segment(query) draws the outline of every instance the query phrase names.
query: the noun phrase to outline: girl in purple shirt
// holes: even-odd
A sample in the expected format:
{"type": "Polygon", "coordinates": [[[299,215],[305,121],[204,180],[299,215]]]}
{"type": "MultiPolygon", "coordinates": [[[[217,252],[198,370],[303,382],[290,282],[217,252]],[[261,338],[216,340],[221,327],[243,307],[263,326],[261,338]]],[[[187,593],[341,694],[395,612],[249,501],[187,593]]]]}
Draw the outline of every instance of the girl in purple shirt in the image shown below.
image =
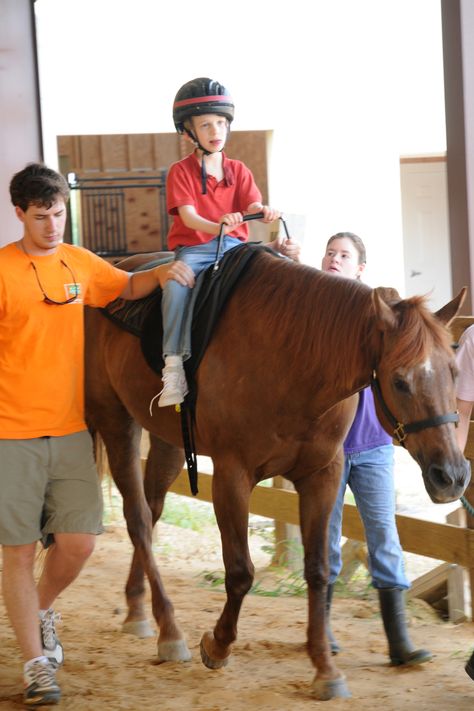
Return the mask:
{"type": "MultiPolygon", "coordinates": [[[[344,443],[345,460],[339,492],[329,523],[329,575],[327,601],[327,632],[333,654],[338,654],[340,648],[333,635],[329,624],[331,601],[335,582],[342,568],[341,548],[342,518],[345,492],[347,484],[351,488],[364,526],[368,551],[368,561],[373,586],[377,589],[385,632],[387,637],[391,663],[395,665],[415,665],[430,660],[433,655],[428,651],[415,648],[408,636],[405,611],[404,592],[409,586],[404,569],[403,552],[401,548],[395,521],[395,495],[393,475],[394,450],[391,438],[382,427],[377,417],[371,388],[360,391],[358,405],[354,421],[344,443]]],[[[347,231],[335,235],[329,239],[322,263],[322,270],[346,278],[359,279],[366,265],[366,254],[364,244],[358,236],[347,231]]]]}

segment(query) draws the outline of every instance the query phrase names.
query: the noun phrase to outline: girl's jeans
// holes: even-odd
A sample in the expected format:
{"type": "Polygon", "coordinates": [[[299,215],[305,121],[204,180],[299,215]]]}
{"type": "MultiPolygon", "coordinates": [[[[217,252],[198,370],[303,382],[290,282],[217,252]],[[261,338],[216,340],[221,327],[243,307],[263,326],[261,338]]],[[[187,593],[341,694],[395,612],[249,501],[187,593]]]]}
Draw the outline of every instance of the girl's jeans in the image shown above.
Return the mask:
{"type": "Polygon", "coordinates": [[[368,549],[369,567],[372,578],[372,583],[375,588],[383,588],[394,587],[407,589],[410,585],[404,571],[403,552],[401,548],[395,521],[395,496],[393,476],[393,445],[389,444],[358,453],[346,454],[341,484],[336,502],[330,518],[329,529],[329,584],[334,583],[342,568],[340,543],[342,526],[342,517],[345,489],[348,484],[354,495],[355,501],[364,526],[368,549]]]}

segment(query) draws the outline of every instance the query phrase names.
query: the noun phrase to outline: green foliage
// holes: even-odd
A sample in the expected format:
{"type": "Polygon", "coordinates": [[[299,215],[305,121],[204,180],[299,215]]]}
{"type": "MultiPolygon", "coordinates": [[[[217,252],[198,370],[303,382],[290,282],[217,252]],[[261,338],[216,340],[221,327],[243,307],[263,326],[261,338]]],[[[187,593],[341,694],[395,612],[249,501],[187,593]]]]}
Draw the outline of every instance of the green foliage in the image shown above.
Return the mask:
{"type": "Polygon", "coordinates": [[[460,659],[467,662],[470,657],[473,653],[474,651],[474,647],[472,647],[467,653],[466,650],[457,650],[453,652],[450,654],[450,658],[455,659],[460,659]]]}
{"type": "MultiPolygon", "coordinates": [[[[268,597],[294,596],[305,597],[307,589],[305,580],[301,571],[290,571],[282,569],[272,569],[255,581],[249,592],[251,594],[268,597]]],[[[219,570],[212,571],[206,570],[196,575],[201,587],[207,587],[221,592],[225,592],[225,571],[219,570]]]]}
{"type": "Polygon", "coordinates": [[[102,482],[102,492],[104,504],[103,521],[104,525],[109,525],[123,520],[123,516],[122,497],[110,478],[105,478],[102,482]]]}
{"type": "Polygon", "coordinates": [[[160,521],[183,528],[200,532],[210,525],[217,525],[213,509],[212,504],[195,500],[190,500],[176,494],[170,493],[166,497],[163,511],[161,516],[160,521]]]}
{"type": "Polygon", "coordinates": [[[368,599],[374,597],[374,589],[371,583],[371,577],[369,571],[361,564],[356,570],[347,582],[340,578],[336,579],[334,586],[335,595],[339,595],[343,597],[364,599],[368,599]]]}

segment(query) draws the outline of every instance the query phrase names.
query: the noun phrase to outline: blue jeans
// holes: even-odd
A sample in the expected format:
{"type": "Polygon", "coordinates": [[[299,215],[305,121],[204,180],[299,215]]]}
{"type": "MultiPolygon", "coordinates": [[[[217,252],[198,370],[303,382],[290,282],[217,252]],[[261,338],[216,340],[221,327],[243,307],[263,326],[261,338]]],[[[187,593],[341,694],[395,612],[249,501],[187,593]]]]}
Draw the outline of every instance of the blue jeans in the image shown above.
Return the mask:
{"type": "Polygon", "coordinates": [[[378,588],[396,587],[406,589],[410,586],[404,571],[403,552],[401,548],[395,521],[395,496],[393,476],[393,445],[389,444],[358,453],[346,454],[341,484],[336,502],[330,518],[329,529],[329,584],[334,583],[342,568],[341,548],[340,546],[344,497],[346,486],[350,486],[364,526],[368,551],[369,566],[373,587],[378,588]]]}
{"type": "MultiPolygon", "coordinates": [[[[163,356],[178,355],[185,359],[189,358],[191,351],[191,326],[192,314],[187,312],[193,290],[180,284],[174,280],[168,280],[163,290],[162,301],[163,339],[163,356]]],[[[190,266],[196,276],[206,268],[214,263],[216,258],[218,241],[217,237],[207,243],[189,247],[181,247],[176,250],[175,259],[184,262],[190,266]]],[[[242,243],[239,239],[225,235],[222,240],[221,249],[221,255],[242,243]]]]}

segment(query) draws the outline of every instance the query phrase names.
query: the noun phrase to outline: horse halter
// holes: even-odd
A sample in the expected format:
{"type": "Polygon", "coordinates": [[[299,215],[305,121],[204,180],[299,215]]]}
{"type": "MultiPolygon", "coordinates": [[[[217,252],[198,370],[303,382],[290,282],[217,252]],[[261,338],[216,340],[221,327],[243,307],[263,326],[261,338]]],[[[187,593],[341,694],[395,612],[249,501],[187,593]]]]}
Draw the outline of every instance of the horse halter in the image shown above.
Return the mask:
{"type": "Polygon", "coordinates": [[[386,417],[393,429],[393,437],[397,439],[398,443],[405,447],[404,442],[408,434],[418,432],[423,430],[429,428],[452,422],[457,425],[459,420],[459,416],[457,412],[448,413],[421,420],[408,424],[403,424],[396,419],[389,409],[383,397],[379,381],[375,369],[371,378],[371,386],[386,417]]]}

